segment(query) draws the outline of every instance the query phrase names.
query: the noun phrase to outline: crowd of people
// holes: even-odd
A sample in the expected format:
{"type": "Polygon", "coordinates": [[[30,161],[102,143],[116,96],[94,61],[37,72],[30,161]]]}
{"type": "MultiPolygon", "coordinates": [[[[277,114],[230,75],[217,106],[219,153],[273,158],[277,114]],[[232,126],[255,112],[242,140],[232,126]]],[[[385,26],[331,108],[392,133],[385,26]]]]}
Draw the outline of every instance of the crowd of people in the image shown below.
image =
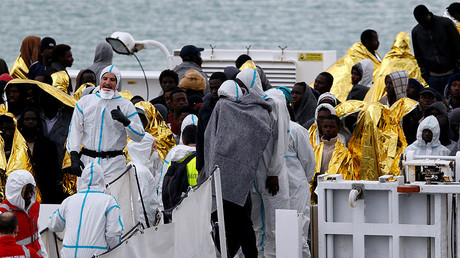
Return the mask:
{"type": "MultiPolygon", "coordinates": [[[[127,164],[136,166],[140,195],[138,206],[142,225],[149,228],[156,223],[159,211],[169,212],[180,200],[184,191],[202,182],[213,172],[216,165],[220,168],[228,254],[233,258],[240,249],[245,257],[275,257],[275,209],[293,209],[302,214],[302,253],[305,258],[310,256],[309,240],[310,206],[318,201],[315,191],[318,175],[342,174],[345,180],[377,180],[380,175],[399,175],[399,154],[410,151],[426,155],[454,155],[459,151],[460,103],[460,3],[452,3],[443,17],[434,15],[422,4],[413,9],[418,24],[412,31],[414,55],[410,51],[409,35],[398,33],[391,51],[382,58],[377,51],[379,46],[378,33],[373,30],[364,30],[360,41],[352,46],[345,55],[326,71],[320,73],[310,86],[303,82],[297,82],[289,88],[272,85],[261,67],[245,53],[235,60],[235,64],[208,76],[202,69],[201,48],[191,45],[184,46],[179,53],[183,62],[171,70],[163,70],[159,77],[162,93],[150,101],[119,90],[122,81],[121,73],[112,62],[113,53],[110,45],[104,41],[97,45],[93,64],[79,73],[74,83],[65,70],[73,65],[71,46],[56,43],[52,38],[26,37],[21,45],[20,54],[9,71],[4,61],[0,62],[0,88],[3,96],[0,108],[0,200],[0,245],[10,246],[11,254],[46,257],[46,251],[38,234],[37,223],[40,203],[60,204],[48,225],[51,231],[65,231],[61,255],[85,257],[104,252],[121,242],[123,210],[118,201],[124,197],[114,189],[107,191],[106,184],[125,171],[127,164]]],[[[212,212],[212,224],[218,225],[217,213],[212,212]]],[[[164,223],[172,219],[165,214],[164,223]]]]}

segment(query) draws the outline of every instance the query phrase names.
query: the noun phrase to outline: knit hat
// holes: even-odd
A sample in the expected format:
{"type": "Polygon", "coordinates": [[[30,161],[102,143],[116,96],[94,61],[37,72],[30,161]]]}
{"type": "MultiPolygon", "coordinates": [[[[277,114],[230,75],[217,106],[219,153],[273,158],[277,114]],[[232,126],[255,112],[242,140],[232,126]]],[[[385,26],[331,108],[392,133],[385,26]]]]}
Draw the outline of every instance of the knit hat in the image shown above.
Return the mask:
{"type": "Polygon", "coordinates": [[[206,79],[197,71],[192,69],[188,71],[187,71],[183,77],[182,78],[179,84],[179,87],[185,91],[189,90],[202,91],[204,92],[206,88],[206,79]]]}

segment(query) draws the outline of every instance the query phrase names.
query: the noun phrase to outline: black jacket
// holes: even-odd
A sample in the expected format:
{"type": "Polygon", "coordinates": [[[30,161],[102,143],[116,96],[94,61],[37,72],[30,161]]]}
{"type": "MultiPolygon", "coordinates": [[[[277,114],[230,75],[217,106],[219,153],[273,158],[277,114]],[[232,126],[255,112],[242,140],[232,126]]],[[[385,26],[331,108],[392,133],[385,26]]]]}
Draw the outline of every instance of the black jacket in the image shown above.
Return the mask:
{"type": "Polygon", "coordinates": [[[460,38],[459,33],[454,24],[450,19],[438,16],[432,15],[432,24],[428,30],[419,24],[414,27],[412,31],[414,54],[421,69],[422,75],[425,79],[429,77],[429,72],[444,73],[459,67],[460,49],[460,38]]]}
{"type": "Polygon", "coordinates": [[[209,121],[215,105],[215,101],[214,103],[210,97],[205,100],[200,109],[198,113],[197,139],[196,148],[196,168],[199,172],[204,166],[204,136],[207,125],[209,121]]]}

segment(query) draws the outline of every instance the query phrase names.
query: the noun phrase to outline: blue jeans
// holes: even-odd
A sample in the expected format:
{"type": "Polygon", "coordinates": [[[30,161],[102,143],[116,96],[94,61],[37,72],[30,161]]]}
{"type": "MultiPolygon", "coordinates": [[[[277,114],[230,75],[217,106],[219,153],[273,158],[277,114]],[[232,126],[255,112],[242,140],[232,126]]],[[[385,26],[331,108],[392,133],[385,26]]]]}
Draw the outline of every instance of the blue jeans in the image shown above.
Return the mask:
{"type": "Polygon", "coordinates": [[[442,76],[430,76],[428,82],[427,82],[430,87],[435,89],[436,90],[443,96],[444,96],[444,90],[447,84],[449,79],[452,74],[448,75],[442,76]]]}

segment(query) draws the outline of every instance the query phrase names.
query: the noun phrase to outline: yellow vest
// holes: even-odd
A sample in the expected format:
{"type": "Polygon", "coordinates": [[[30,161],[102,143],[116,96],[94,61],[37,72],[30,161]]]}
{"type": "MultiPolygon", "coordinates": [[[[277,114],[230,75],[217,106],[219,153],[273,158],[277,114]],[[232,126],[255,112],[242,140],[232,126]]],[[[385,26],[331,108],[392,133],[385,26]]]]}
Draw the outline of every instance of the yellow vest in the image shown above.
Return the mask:
{"type": "MultiPolygon", "coordinates": [[[[194,186],[197,184],[198,172],[196,168],[196,157],[192,158],[186,167],[187,171],[187,179],[189,186],[194,186]]],[[[183,162],[188,156],[192,154],[192,152],[185,157],[177,162],[183,162]]],[[[168,165],[168,170],[171,163],[171,161],[168,165]]]]}

